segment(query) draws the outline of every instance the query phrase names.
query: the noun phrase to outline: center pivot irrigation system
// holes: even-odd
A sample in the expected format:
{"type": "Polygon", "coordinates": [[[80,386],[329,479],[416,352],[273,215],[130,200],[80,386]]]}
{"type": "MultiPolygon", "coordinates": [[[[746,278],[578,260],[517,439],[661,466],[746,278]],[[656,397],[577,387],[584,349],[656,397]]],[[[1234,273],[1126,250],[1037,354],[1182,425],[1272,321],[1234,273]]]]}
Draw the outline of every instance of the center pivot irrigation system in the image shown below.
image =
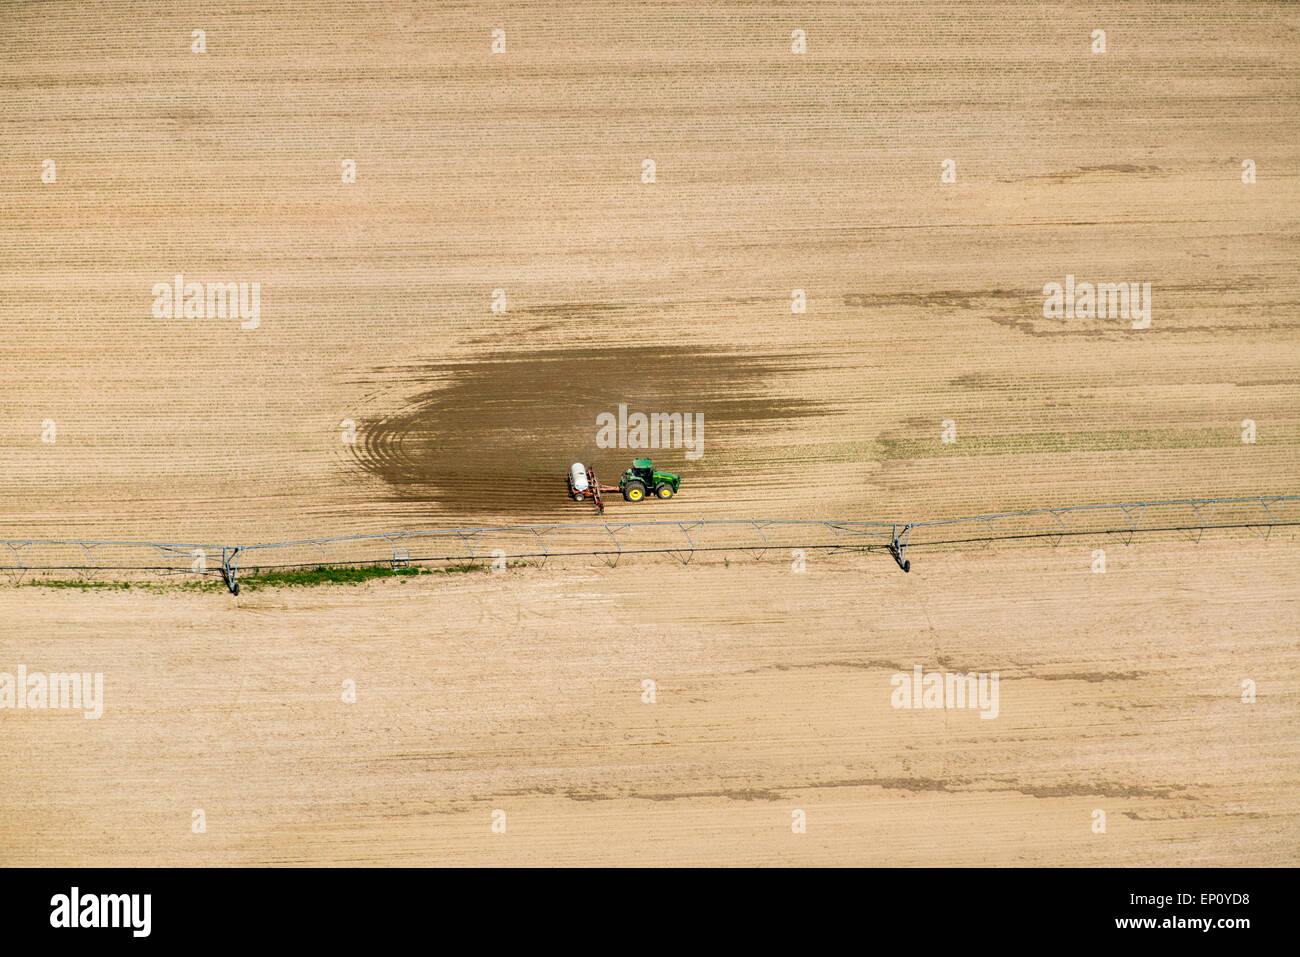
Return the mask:
{"type": "MultiPolygon", "coordinates": [[[[667,554],[686,564],[699,552],[747,553],[758,560],[775,550],[887,551],[903,571],[911,571],[910,553],[916,548],[986,546],[999,541],[1043,541],[1055,547],[1067,540],[1088,539],[1128,544],[1136,534],[1175,533],[1196,543],[1210,529],[1241,529],[1262,543],[1279,529],[1300,526],[1300,495],[1271,495],[1239,498],[1192,499],[1062,507],[923,521],[869,522],[734,520],[600,522],[403,531],[251,545],[225,545],[67,540],[0,540],[0,567],[16,585],[30,576],[54,577],[73,571],[82,582],[168,575],[217,576],[237,595],[241,573],[341,566],[389,566],[396,570],[424,563],[475,563],[513,559],[545,562],[552,557],[598,557],[612,567],[627,554],[667,554]]],[[[645,481],[635,464],[631,481],[645,481]]],[[[595,473],[585,469],[591,487],[595,473]]]]}

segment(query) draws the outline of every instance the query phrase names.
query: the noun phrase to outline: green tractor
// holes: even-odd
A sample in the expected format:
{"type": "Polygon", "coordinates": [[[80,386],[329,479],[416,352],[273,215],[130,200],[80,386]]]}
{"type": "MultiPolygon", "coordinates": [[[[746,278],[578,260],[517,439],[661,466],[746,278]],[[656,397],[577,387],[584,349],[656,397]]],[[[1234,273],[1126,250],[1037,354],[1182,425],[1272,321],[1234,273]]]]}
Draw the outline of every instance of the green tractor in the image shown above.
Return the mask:
{"type": "Polygon", "coordinates": [[[670,499],[678,490],[681,479],[677,475],[657,470],[650,459],[637,459],[620,477],[619,488],[625,500],[631,502],[639,502],[650,492],[662,499],[670,499]]]}

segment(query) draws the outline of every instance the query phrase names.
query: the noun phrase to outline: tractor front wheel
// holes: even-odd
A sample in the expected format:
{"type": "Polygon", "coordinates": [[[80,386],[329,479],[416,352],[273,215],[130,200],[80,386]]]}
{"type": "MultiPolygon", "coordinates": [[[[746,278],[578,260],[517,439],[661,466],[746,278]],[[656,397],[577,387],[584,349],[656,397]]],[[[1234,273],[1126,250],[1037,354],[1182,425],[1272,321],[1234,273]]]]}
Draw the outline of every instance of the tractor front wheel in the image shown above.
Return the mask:
{"type": "Polygon", "coordinates": [[[623,496],[627,502],[638,502],[644,499],[645,493],[645,486],[641,481],[628,481],[623,489],[623,496]]]}
{"type": "Polygon", "coordinates": [[[659,499],[665,500],[671,498],[674,493],[672,486],[666,483],[661,483],[655,487],[655,493],[659,499]]]}

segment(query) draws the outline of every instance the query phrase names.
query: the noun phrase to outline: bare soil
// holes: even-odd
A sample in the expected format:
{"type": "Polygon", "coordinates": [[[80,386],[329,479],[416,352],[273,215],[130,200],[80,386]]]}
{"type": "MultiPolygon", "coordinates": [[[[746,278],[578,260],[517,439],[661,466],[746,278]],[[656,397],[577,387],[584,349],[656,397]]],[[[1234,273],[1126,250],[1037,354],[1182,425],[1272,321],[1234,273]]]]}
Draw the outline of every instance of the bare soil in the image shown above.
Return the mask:
{"type": "MultiPolygon", "coordinates": [[[[704,457],[652,452],[684,485],[673,501],[611,505],[610,519],[923,519],[1062,505],[1293,492],[1300,469],[1300,159],[1300,7],[1284,2],[649,4],[182,3],[104,13],[96,5],[5,2],[0,15],[0,537],[251,543],[411,528],[593,520],[563,495],[563,473],[579,459],[613,479],[641,449],[596,450],[595,415],[618,409],[705,414],[704,457]],[[1150,329],[1120,319],[1044,318],[1042,289],[1066,278],[1152,284],[1150,329]],[[152,287],[181,273],[188,282],[260,282],[259,328],[228,318],[154,318],[152,287]],[[508,53],[489,53],[492,28],[507,29],[508,53]],[[791,30],[807,31],[808,53],[790,53],[791,30]],[[1106,29],[1107,53],[1090,53],[1092,30],[1106,29]],[[942,160],[956,160],[957,183],[940,183],[942,160]],[[207,53],[189,52],[194,28],[206,30],[207,53]]],[[[1201,542],[1068,542],[1059,549],[926,550],[904,576],[884,556],[812,556],[803,576],[781,554],[680,567],[647,560],[245,595],[0,588],[0,667],[105,672],[105,717],[0,711],[0,863],[527,863],[1286,864],[1297,856],[1295,537],[1240,534],[1201,542]],[[1001,672],[1002,715],[892,710],[888,676],[915,666],[1001,672]],[[1091,549],[1105,545],[1110,571],[1091,573],[1091,549]],[[507,834],[490,833],[491,810],[508,811],[507,834]],[[659,682],[657,704],[640,703],[644,678],[659,682]],[[795,809],[808,812],[808,834],[790,833],[795,809]],[[207,834],[190,833],[193,809],[207,812],[207,834]],[[342,680],[357,681],[357,703],[340,702],[342,680]]]]}

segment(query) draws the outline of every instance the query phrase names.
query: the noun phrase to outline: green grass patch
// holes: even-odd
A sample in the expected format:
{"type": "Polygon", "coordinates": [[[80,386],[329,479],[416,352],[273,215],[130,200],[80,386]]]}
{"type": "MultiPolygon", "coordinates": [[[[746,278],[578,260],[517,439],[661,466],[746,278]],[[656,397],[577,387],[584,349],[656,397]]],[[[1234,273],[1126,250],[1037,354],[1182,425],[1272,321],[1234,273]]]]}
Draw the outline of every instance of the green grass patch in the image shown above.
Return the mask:
{"type": "Polygon", "coordinates": [[[125,590],[131,588],[131,582],[111,582],[68,580],[46,579],[37,578],[23,583],[30,586],[60,589],[93,590],[125,590]]]}
{"type": "Polygon", "coordinates": [[[416,566],[395,568],[385,565],[375,566],[325,566],[303,569],[270,570],[264,572],[256,568],[245,570],[237,577],[241,590],[254,590],[272,587],[306,587],[324,585],[355,585],[376,579],[397,578],[401,579],[439,573],[462,573],[485,568],[485,566],[467,565],[449,566],[445,569],[429,569],[416,566]]]}
{"type": "MultiPolygon", "coordinates": [[[[462,563],[433,568],[416,566],[394,568],[386,565],[372,566],[322,566],[305,569],[273,570],[262,571],[258,568],[249,568],[237,575],[241,591],[270,587],[297,587],[339,584],[358,584],[375,579],[397,578],[402,579],[431,575],[449,575],[488,571],[491,565],[476,563],[462,563]]],[[[527,562],[509,562],[507,568],[525,567],[531,564],[527,562]]]]}
{"type": "MultiPolygon", "coordinates": [[[[959,432],[957,443],[941,444],[937,428],[932,436],[903,438],[887,438],[880,440],[880,458],[884,460],[919,460],[958,456],[980,456],[1076,453],[1118,451],[1238,449],[1243,447],[1238,429],[1227,427],[1194,429],[1138,429],[1094,431],[1013,433],[982,435],[959,432]]],[[[1295,441],[1295,436],[1285,436],[1285,430],[1277,429],[1272,441],[1278,442],[1295,441]]]]}
{"type": "MultiPolygon", "coordinates": [[[[296,569],[266,569],[251,567],[240,570],[237,577],[241,592],[262,588],[360,584],[375,579],[395,578],[400,580],[431,575],[450,575],[489,571],[492,565],[472,562],[436,567],[415,566],[394,568],[387,565],[365,566],[320,566],[296,569]]],[[[121,581],[68,580],[33,578],[22,585],[48,588],[82,590],[180,590],[214,592],[227,591],[224,581],[212,578],[198,580],[125,582],[121,581]]],[[[508,568],[530,567],[531,562],[516,561],[507,563],[508,568]]]]}
{"type": "Polygon", "coordinates": [[[25,587],[36,587],[87,591],[92,590],[112,591],[117,590],[160,590],[175,589],[191,591],[215,592],[226,590],[223,582],[211,579],[176,581],[142,581],[132,582],[120,581],[66,580],[39,578],[33,578],[21,584],[25,587]]]}

